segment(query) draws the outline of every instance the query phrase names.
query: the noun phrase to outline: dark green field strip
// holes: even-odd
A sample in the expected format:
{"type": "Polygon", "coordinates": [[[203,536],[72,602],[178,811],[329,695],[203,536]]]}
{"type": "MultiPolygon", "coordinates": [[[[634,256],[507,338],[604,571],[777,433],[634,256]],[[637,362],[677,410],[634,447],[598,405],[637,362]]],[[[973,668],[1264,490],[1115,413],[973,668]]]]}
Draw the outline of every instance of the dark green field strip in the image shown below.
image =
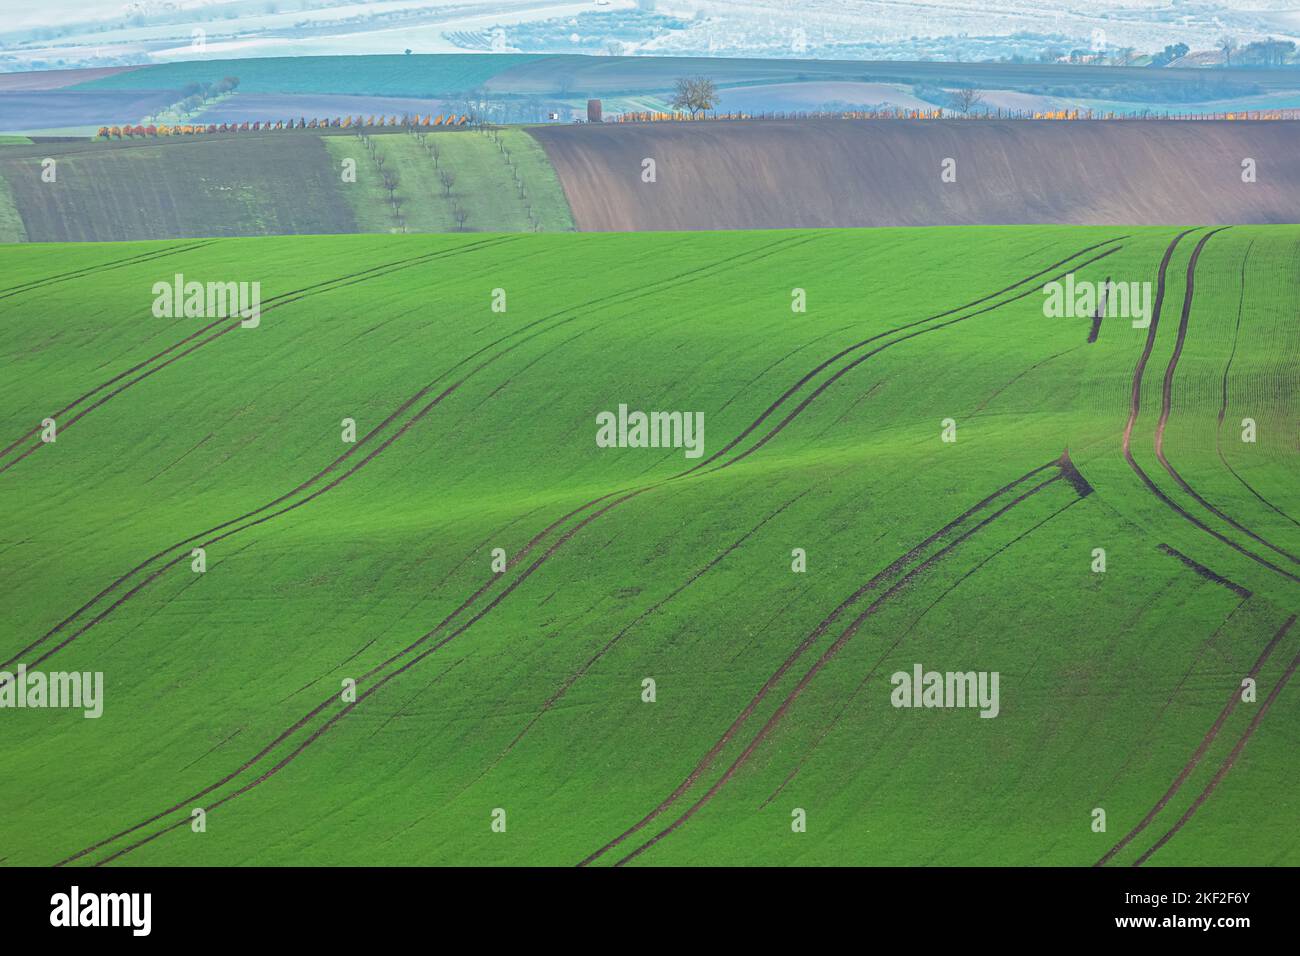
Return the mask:
{"type": "Polygon", "coordinates": [[[155,142],[74,150],[57,156],[57,181],[49,184],[40,180],[40,157],[5,154],[0,157],[0,175],[8,181],[29,241],[40,242],[356,232],[356,226],[335,164],[319,136],[254,134],[172,143],[155,142]]]}

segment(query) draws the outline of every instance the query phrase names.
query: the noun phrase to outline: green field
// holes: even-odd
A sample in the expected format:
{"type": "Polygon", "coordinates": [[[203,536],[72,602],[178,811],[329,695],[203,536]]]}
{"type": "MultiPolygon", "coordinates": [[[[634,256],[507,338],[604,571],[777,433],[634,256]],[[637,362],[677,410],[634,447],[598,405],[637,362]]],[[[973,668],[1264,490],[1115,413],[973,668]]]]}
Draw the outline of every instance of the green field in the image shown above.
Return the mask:
{"type": "MultiPolygon", "coordinates": [[[[324,135],[305,130],[264,133],[215,134],[188,138],[79,142],[6,147],[0,154],[0,241],[97,241],[195,237],[318,234],[400,231],[378,169],[357,136],[341,132],[324,135]],[[40,177],[41,163],[46,157],[57,160],[57,178],[51,184],[40,177]],[[344,179],[342,162],[348,157],[357,160],[355,181],[344,179]]],[[[562,187],[540,146],[524,131],[500,130],[489,136],[474,130],[427,132],[426,141],[439,152],[439,169],[451,169],[457,177],[450,197],[443,197],[432,156],[413,134],[398,131],[370,134],[387,164],[401,174],[400,197],[407,232],[461,231],[452,214],[452,200],[469,212],[463,231],[570,231],[574,225],[562,187]]]]}
{"type": "Polygon", "coordinates": [[[250,58],[235,60],[195,60],[161,64],[148,69],[107,76],[79,84],[75,89],[179,89],[193,82],[208,82],[230,75],[239,76],[241,93],[327,93],[384,96],[436,97],[476,89],[501,72],[539,58],[530,54],[500,54],[489,56],[474,54],[418,55],[371,55],[347,57],[346,66],[341,66],[338,57],[322,56],[250,58]]]}
{"type": "Polygon", "coordinates": [[[448,232],[462,230],[453,213],[458,205],[468,213],[463,230],[483,232],[569,231],[575,228],[562,187],[542,148],[525,132],[507,128],[491,133],[428,133],[423,143],[409,135],[375,137],[375,153],[385,161],[382,168],[357,136],[331,136],[324,139],[336,166],[346,159],[354,160],[358,171],[357,187],[342,190],[353,210],[360,231],[448,232]],[[400,199],[401,228],[381,178],[383,169],[396,170],[401,180],[393,195],[400,199]],[[449,189],[443,186],[438,176],[447,170],[456,177],[449,189]]]}
{"type": "Polygon", "coordinates": [[[1,710],[0,863],[21,864],[1048,864],[1300,864],[1295,736],[1300,727],[1300,626],[1296,393],[1299,227],[1206,229],[1013,227],[663,234],[294,237],[1,248],[0,480],[8,507],[0,538],[4,667],[104,673],[103,716],[51,709],[1,710]],[[1079,281],[1164,282],[1158,318],[1144,331],[1123,317],[1089,318],[1045,318],[1041,287],[1069,272],[1079,281]],[[153,317],[151,287],[178,272],[193,280],[262,282],[261,324],[153,317]],[[1000,713],[891,707],[892,673],[925,670],[998,672],[1000,713]],[[703,457],[676,448],[598,448],[595,416],[619,407],[704,413],[703,457]],[[58,424],[53,444],[37,435],[46,416],[58,424]],[[357,442],[341,441],[342,420],[355,419],[357,442]]]}

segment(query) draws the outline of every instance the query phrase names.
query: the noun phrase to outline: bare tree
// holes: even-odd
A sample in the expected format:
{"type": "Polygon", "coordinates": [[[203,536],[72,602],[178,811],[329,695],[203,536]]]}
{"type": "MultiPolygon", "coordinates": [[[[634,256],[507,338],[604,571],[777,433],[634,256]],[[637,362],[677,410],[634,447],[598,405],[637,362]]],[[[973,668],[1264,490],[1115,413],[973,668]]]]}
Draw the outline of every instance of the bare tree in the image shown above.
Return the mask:
{"type": "Polygon", "coordinates": [[[1218,40],[1218,48],[1223,52],[1225,59],[1225,66],[1231,66],[1232,54],[1236,51],[1238,46],[1237,41],[1233,36],[1225,35],[1218,40]]]}
{"type": "Polygon", "coordinates": [[[400,185],[400,177],[396,170],[390,168],[381,171],[381,176],[383,183],[389,194],[390,202],[393,201],[395,189],[400,185]]]}
{"type": "Polygon", "coordinates": [[[973,108],[983,102],[983,94],[978,90],[969,87],[958,89],[951,94],[951,104],[953,109],[965,115],[970,113],[973,108]]]}
{"type": "Polygon", "coordinates": [[[689,111],[693,118],[700,112],[713,109],[718,99],[717,90],[712,80],[705,77],[684,78],[677,79],[672,104],[673,108],[689,111]]]}
{"type": "Polygon", "coordinates": [[[444,196],[450,197],[451,189],[457,179],[455,173],[446,169],[440,171],[439,177],[443,187],[444,192],[444,196]]]}
{"type": "Polygon", "coordinates": [[[463,207],[457,206],[454,211],[453,215],[458,225],[459,231],[464,231],[464,225],[468,217],[468,213],[463,207]]]}

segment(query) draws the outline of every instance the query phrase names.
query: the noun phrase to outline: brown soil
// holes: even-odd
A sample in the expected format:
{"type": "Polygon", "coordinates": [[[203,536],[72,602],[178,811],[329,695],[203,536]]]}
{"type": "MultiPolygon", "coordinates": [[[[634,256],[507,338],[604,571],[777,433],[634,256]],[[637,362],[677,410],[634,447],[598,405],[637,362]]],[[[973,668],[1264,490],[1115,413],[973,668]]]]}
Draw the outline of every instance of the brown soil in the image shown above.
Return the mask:
{"type": "Polygon", "coordinates": [[[1300,222],[1300,123],[1281,121],[863,121],[830,119],[586,125],[532,129],[556,168],[580,230],[663,230],[1041,223],[1159,225],[1300,222]],[[1241,162],[1246,156],[1257,160],[1258,182],[1241,183],[1241,162]],[[942,183],[939,170],[945,157],[957,160],[956,183],[942,183]],[[641,182],[642,159],[656,160],[656,183],[641,182]]]}

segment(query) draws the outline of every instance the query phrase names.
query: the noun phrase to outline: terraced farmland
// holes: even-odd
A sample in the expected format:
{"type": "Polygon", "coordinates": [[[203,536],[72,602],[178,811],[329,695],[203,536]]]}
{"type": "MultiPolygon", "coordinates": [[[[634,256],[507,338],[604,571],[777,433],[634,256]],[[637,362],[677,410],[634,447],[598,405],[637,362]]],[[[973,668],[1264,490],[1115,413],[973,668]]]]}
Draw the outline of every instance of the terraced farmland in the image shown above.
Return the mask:
{"type": "Polygon", "coordinates": [[[0,835],[6,864],[466,863],[639,864],[1297,864],[1295,738],[1300,725],[1296,363],[1300,228],[1240,225],[1229,229],[1041,227],[715,233],[296,237],[0,248],[5,322],[0,323],[0,478],[8,506],[0,537],[3,668],[103,672],[103,716],[28,708],[5,713],[0,835]],[[177,273],[199,280],[261,281],[261,320],[155,318],[152,285],[177,273]],[[891,674],[924,669],[1000,673],[999,712],[893,707],[891,674]],[[1068,275],[1080,282],[1152,282],[1150,326],[1116,315],[1046,318],[1043,287],[1068,275]],[[703,448],[598,446],[597,416],[620,408],[704,413],[703,448]]]}

